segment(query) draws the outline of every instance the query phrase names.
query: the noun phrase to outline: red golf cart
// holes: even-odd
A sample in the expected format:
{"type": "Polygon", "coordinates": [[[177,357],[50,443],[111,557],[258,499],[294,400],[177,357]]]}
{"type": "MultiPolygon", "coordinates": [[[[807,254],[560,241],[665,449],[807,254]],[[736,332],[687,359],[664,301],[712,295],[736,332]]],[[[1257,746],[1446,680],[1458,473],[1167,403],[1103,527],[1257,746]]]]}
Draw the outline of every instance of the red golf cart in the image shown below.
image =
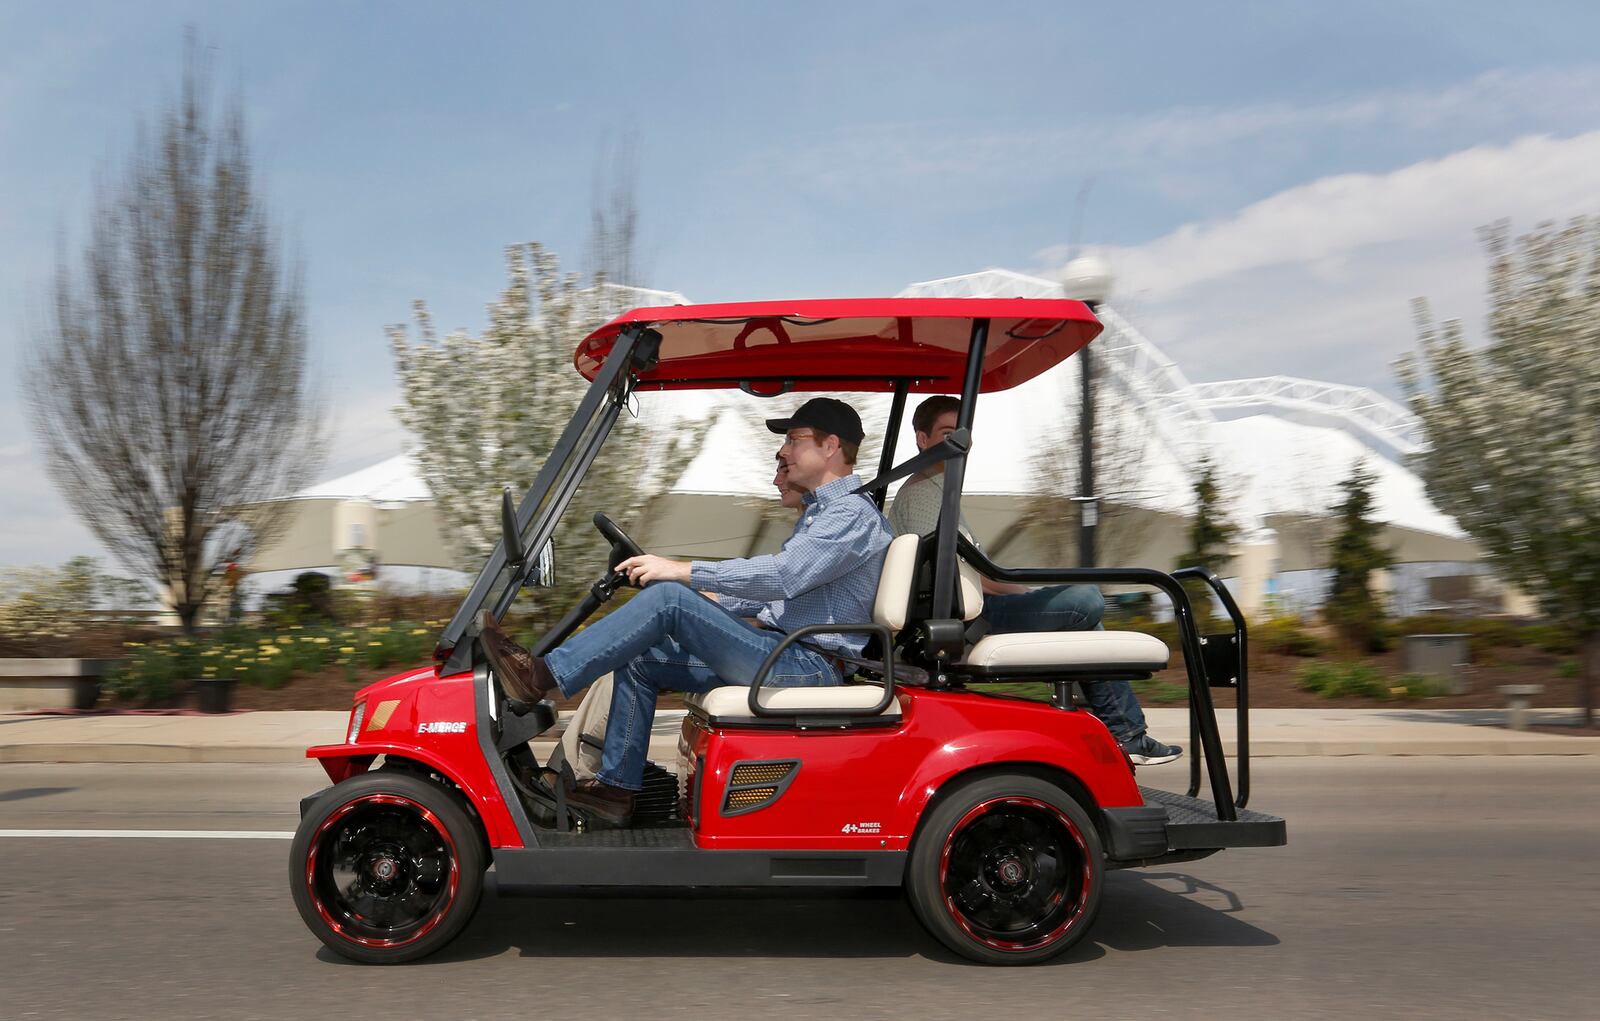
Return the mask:
{"type": "MultiPolygon", "coordinates": [[[[1058,955],[1090,932],[1108,869],[1200,859],[1223,848],[1285,844],[1284,821],[1248,810],[1246,622],[1215,574],[1196,570],[1018,568],[995,564],[958,531],[958,502],[981,395],[1018,386],[1081,350],[1101,329],[1091,310],[1079,301],[1016,299],[854,299],[638,308],[582,340],[574,364],[593,383],[520,505],[503,499],[503,538],[438,642],[434,666],[371,684],[356,695],[344,742],[309,748],[334,785],[305,799],[289,866],[294,901],[309,928],[335,952],[362,962],[415,960],[444,946],[469,923],[491,864],[501,893],[571,887],[903,887],[918,918],[947,947],[978,962],[1028,964],[1058,955]],[[813,390],[893,393],[878,477],[864,490],[881,504],[887,484],[942,460],[946,475],[940,528],[931,537],[899,536],[886,554],[872,621],[804,628],[784,637],[785,646],[828,630],[868,635],[868,651],[842,686],[782,689],[763,685],[776,651],[751,683],[689,697],[675,763],[651,763],[630,827],[610,828],[566,803],[573,763],[564,754],[540,764],[530,743],[558,723],[550,702],[522,710],[507,700],[479,648],[475,620],[481,608],[502,617],[540,567],[540,555],[625,404],[645,391],[735,387],[760,398],[813,390]],[[1169,664],[1162,641],[1130,631],[983,635],[980,576],[1023,584],[1085,583],[1153,588],[1169,599],[1181,637],[1191,719],[1189,790],[1183,795],[1138,786],[1131,763],[1101,721],[1073,703],[1073,684],[1148,677],[1169,664]],[[908,394],[960,393],[959,427],[946,441],[898,466],[891,462],[908,394]],[[1228,775],[1210,688],[1237,689],[1237,783],[1228,775]],[[1208,587],[1232,621],[1224,634],[1202,634],[1182,581],[1208,587]],[[992,683],[1039,683],[1048,701],[995,692],[992,683]]],[[[561,644],[627,582],[613,567],[640,548],[604,514],[594,518],[613,565],[533,650],[541,654],[561,644]]]]}

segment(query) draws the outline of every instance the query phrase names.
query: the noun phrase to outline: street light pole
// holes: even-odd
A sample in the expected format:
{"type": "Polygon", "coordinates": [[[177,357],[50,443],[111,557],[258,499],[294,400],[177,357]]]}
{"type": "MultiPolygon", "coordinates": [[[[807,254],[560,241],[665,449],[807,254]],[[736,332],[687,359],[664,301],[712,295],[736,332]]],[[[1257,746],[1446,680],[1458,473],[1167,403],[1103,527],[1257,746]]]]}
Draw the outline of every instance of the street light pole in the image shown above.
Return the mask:
{"type": "Polygon", "coordinates": [[[1094,448],[1095,410],[1094,399],[1094,358],[1089,346],[1078,352],[1081,363],[1080,449],[1080,495],[1078,499],[1080,510],[1079,567],[1097,567],[1096,535],[1098,523],[1098,503],[1096,491],[1094,448]]]}
{"type": "MultiPolygon", "coordinates": [[[[1097,536],[1099,512],[1099,497],[1096,491],[1094,437],[1096,421],[1094,394],[1094,358],[1088,346],[1079,352],[1081,379],[1080,426],[1080,494],[1073,499],[1080,507],[1079,567],[1097,567],[1097,536]]],[[[1085,302],[1095,312],[1110,293],[1112,278],[1109,268],[1100,260],[1092,256],[1081,256],[1070,261],[1062,270],[1062,285],[1065,295],[1085,302]]]]}

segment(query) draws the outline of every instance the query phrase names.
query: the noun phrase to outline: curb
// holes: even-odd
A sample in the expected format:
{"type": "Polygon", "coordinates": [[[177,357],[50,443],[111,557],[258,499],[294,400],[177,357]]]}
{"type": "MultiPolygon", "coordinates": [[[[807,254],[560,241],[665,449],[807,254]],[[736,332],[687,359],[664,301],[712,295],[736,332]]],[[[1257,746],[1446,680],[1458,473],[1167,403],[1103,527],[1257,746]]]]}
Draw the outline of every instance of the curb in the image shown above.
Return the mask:
{"type": "MultiPolygon", "coordinates": [[[[217,717],[189,716],[66,717],[0,715],[0,763],[311,763],[303,754],[307,746],[340,740],[347,713],[331,712],[265,712],[217,717]]],[[[1472,711],[1394,714],[1379,710],[1258,710],[1252,714],[1251,759],[1323,757],[1518,756],[1600,756],[1600,737],[1510,731],[1498,726],[1494,714],[1472,711]]],[[[666,710],[657,715],[650,756],[660,763],[676,761],[680,710],[666,710]]],[[[1184,711],[1156,708],[1146,712],[1152,732],[1187,743],[1187,719],[1184,711]]],[[[1230,720],[1223,719],[1222,748],[1231,761],[1237,752],[1230,720]]],[[[554,747],[561,725],[532,744],[542,759],[554,747]]],[[[1171,765],[1187,769],[1187,757],[1171,765]]],[[[1567,711],[1545,711],[1553,718],[1567,711]]]]}

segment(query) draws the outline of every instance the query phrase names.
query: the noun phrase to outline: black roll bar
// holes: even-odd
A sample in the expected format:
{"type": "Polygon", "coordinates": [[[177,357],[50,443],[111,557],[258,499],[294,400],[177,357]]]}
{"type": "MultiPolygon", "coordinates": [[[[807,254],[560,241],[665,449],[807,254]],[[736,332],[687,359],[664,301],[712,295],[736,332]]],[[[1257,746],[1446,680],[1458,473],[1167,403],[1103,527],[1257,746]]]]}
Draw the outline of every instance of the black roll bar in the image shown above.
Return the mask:
{"type": "MultiPolygon", "coordinates": [[[[894,699],[893,637],[887,627],[875,623],[858,625],[838,624],[824,624],[808,625],[786,634],[759,667],[749,687],[748,706],[753,715],[766,718],[781,717],[835,718],[840,717],[875,716],[886,710],[894,699]],[[878,637],[882,654],[883,694],[878,704],[870,709],[778,709],[761,705],[758,697],[763,683],[783,652],[791,645],[816,634],[866,634],[878,637]]],[[[826,651],[815,650],[826,656],[826,651]]]]}
{"type": "MultiPolygon", "coordinates": [[[[588,433],[573,460],[573,467],[562,478],[541,511],[528,548],[541,549],[544,543],[552,540],[555,529],[604,444],[626,401],[626,392],[614,393],[604,404],[595,427],[588,433]]],[[[534,565],[529,563],[517,569],[512,579],[496,600],[494,612],[497,619],[502,618],[517,598],[522,584],[534,565]]]]}
{"type": "MultiPolygon", "coordinates": [[[[1250,793],[1249,774],[1248,663],[1247,629],[1244,616],[1231,593],[1216,574],[1208,569],[1199,567],[1189,567],[1174,571],[1171,576],[1180,580],[1192,578],[1204,582],[1219,599],[1234,626],[1238,661],[1236,685],[1236,722],[1237,796],[1235,803],[1238,808],[1246,807],[1250,793]]],[[[1200,781],[1199,762],[1192,759],[1189,796],[1196,796],[1200,781]]],[[[1194,715],[1191,711],[1191,733],[1195,732],[1194,715]]]]}
{"type": "MultiPolygon", "coordinates": [[[[1219,821],[1236,821],[1237,813],[1217,725],[1200,642],[1201,638],[1187,594],[1176,576],[1149,568],[1007,568],[994,563],[963,535],[957,537],[960,556],[982,574],[996,580],[1025,584],[1103,583],[1148,586],[1164,592],[1171,602],[1179,630],[1189,684],[1191,729],[1198,739],[1219,821]]],[[[1224,602],[1241,637],[1245,633],[1246,623],[1231,598],[1224,602]]],[[[1239,746],[1241,765],[1247,760],[1247,748],[1243,741],[1239,746]]],[[[1198,761],[1190,766],[1197,781],[1198,761]]],[[[1197,793],[1197,786],[1191,790],[1191,797],[1197,793]]],[[[1204,573],[1195,576],[1207,581],[1204,573]]]]}

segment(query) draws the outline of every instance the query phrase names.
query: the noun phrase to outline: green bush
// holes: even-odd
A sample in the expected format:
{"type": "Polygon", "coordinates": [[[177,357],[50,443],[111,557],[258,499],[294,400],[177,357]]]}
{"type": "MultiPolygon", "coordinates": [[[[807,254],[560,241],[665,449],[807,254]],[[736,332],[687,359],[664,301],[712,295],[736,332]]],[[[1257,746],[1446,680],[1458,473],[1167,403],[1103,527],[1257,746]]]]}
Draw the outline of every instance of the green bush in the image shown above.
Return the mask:
{"type": "Polygon", "coordinates": [[[1488,658],[1497,649],[1535,646],[1547,652],[1572,651],[1576,645],[1560,648],[1563,636],[1560,629],[1551,625],[1530,625],[1516,619],[1501,617],[1467,617],[1438,614],[1425,614],[1390,621],[1394,635],[1443,634],[1466,634],[1470,636],[1470,648],[1476,659],[1488,658]]]}
{"type": "Polygon", "coordinates": [[[1570,679],[1578,677],[1581,671],[1578,659],[1566,659],[1559,663],[1557,667],[1557,676],[1566,679],[1570,679]]]}
{"type": "Polygon", "coordinates": [[[1316,656],[1325,651],[1325,643],[1309,631],[1299,616],[1290,614],[1272,617],[1250,629],[1249,638],[1255,649],[1279,655],[1306,657],[1316,656]]]}
{"type": "Polygon", "coordinates": [[[1357,662],[1327,662],[1307,665],[1300,670],[1297,676],[1297,686],[1327,698],[1350,696],[1362,696],[1382,699],[1391,694],[1381,672],[1368,664],[1357,662]]]}
{"type": "Polygon", "coordinates": [[[1526,642],[1541,651],[1555,655],[1569,655],[1578,651],[1579,643],[1577,635],[1569,629],[1558,624],[1543,623],[1525,626],[1523,636],[1526,642]]]}
{"type": "Polygon", "coordinates": [[[1442,678],[1419,674],[1406,674],[1395,678],[1390,687],[1390,694],[1404,698],[1423,698],[1434,697],[1450,694],[1450,683],[1442,678]]]}
{"type": "Polygon", "coordinates": [[[190,679],[197,678],[202,647],[188,638],[156,644],[128,643],[133,653],[112,665],[103,682],[106,692],[121,700],[146,705],[168,699],[180,693],[190,679]]]}
{"type": "Polygon", "coordinates": [[[149,644],[129,643],[130,655],[115,666],[106,681],[108,691],[127,702],[149,703],[179,694],[194,678],[226,677],[268,689],[280,688],[297,675],[313,673],[332,667],[342,668],[348,681],[355,682],[360,672],[425,663],[443,620],[419,622],[391,622],[368,627],[290,624],[281,628],[235,627],[193,639],[177,639],[149,644]]]}
{"type": "Polygon", "coordinates": [[[336,618],[332,580],[324,573],[307,570],[297,575],[289,588],[268,594],[263,605],[262,616],[268,627],[280,628],[317,623],[332,623],[336,618]]]}
{"type": "Polygon", "coordinates": [[[1139,615],[1123,617],[1117,614],[1111,614],[1102,622],[1108,630],[1123,630],[1144,633],[1160,639],[1172,649],[1182,650],[1176,621],[1157,622],[1147,616],[1139,615]]]}
{"type": "Polygon", "coordinates": [[[1142,703],[1163,704],[1186,702],[1188,698],[1188,689],[1186,685],[1152,679],[1132,681],[1134,691],[1142,703]]]}

